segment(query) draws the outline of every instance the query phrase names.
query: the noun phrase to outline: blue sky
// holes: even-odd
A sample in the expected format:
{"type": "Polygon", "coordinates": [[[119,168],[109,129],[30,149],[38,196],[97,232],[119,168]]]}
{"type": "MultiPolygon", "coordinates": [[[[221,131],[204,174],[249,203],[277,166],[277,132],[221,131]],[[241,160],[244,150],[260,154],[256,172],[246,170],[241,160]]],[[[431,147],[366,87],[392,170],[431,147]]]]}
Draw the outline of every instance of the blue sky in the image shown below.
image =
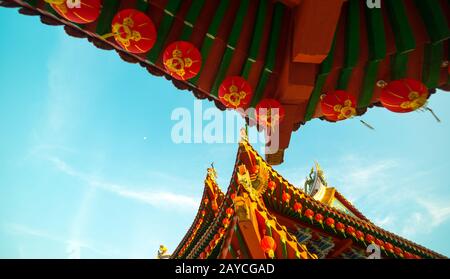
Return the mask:
{"type": "MultiPolygon", "coordinates": [[[[191,224],[201,196],[206,168],[214,161],[219,175],[219,183],[224,191],[228,186],[237,148],[237,144],[174,144],[171,139],[171,130],[175,123],[171,118],[172,111],[179,107],[193,108],[194,98],[188,91],[179,91],[164,79],[151,76],[143,67],[123,62],[115,52],[99,50],[86,41],[67,36],[61,28],[42,25],[38,18],[19,15],[14,9],[0,9],[0,22],[4,43],[0,45],[0,174],[0,258],[153,258],[161,242],[173,250],[191,224]]],[[[375,127],[375,132],[366,128],[355,119],[336,124],[313,120],[294,134],[283,165],[275,168],[296,186],[302,184],[315,159],[321,164],[330,183],[345,195],[367,216],[382,227],[449,256],[450,243],[447,239],[450,229],[450,191],[448,173],[450,166],[450,109],[450,93],[439,92],[431,98],[430,105],[444,122],[438,123],[427,113],[394,114],[381,108],[372,109],[362,118],[375,127]]],[[[205,109],[213,106],[206,101],[202,104],[205,109]]]]}

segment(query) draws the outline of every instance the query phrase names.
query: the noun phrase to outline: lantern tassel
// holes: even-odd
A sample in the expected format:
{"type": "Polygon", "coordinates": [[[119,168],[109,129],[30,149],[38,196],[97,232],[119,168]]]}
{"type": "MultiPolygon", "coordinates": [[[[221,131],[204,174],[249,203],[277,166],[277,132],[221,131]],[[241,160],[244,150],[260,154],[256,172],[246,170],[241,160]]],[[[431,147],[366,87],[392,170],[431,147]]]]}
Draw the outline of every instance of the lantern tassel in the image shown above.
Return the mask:
{"type": "Polygon", "coordinates": [[[361,123],[368,128],[372,130],[375,130],[375,128],[369,124],[362,120],[360,120],[361,123]]]}
{"type": "Polygon", "coordinates": [[[427,107],[424,108],[429,111],[439,124],[440,122],[441,124],[441,120],[439,118],[434,112],[431,108],[427,107]]]}

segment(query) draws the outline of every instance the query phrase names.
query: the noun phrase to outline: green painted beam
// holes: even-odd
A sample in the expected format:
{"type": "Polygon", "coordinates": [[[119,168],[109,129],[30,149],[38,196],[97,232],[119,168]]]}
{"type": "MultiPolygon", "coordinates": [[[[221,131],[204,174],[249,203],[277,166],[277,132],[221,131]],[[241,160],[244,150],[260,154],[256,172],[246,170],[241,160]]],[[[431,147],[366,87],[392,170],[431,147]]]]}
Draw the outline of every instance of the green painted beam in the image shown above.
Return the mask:
{"type": "Polygon", "coordinates": [[[182,32],[180,39],[186,41],[189,39],[193,31],[193,29],[202,9],[204,5],[205,1],[206,0],[194,0],[191,5],[189,9],[185,18],[185,25],[182,32]]]}
{"type": "Polygon", "coordinates": [[[441,69],[441,65],[444,57],[444,41],[436,44],[427,44],[425,47],[425,56],[423,65],[422,80],[425,85],[429,88],[435,88],[439,86],[439,82],[441,69]]]}
{"type": "Polygon", "coordinates": [[[420,14],[425,25],[431,40],[432,44],[437,44],[450,38],[450,32],[447,20],[444,14],[443,9],[438,0],[415,0],[415,4],[420,14]]]}
{"type": "Polygon", "coordinates": [[[101,36],[111,32],[111,23],[119,7],[120,1],[118,0],[107,0],[109,1],[104,1],[103,4],[102,10],[97,21],[96,32],[97,34],[101,36]]]}
{"type": "Polygon", "coordinates": [[[316,79],[315,86],[311,94],[307,107],[305,114],[304,120],[307,121],[311,120],[313,116],[317,106],[320,100],[320,97],[322,93],[322,89],[325,83],[328,76],[331,71],[334,60],[336,40],[336,33],[331,47],[329,54],[322,64],[318,75],[316,79]]]}
{"type": "Polygon", "coordinates": [[[364,76],[362,88],[358,102],[358,107],[366,107],[370,105],[370,102],[372,98],[374,90],[376,85],[378,72],[380,61],[371,61],[366,65],[365,72],[365,76],[364,76]]]}
{"type": "Polygon", "coordinates": [[[142,12],[146,12],[148,10],[149,6],[148,0],[137,0],[136,5],[136,9],[142,12]]]}
{"type": "Polygon", "coordinates": [[[251,68],[253,64],[256,60],[260,50],[261,42],[264,32],[264,28],[263,28],[266,18],[268,1],[264,0],[261,0],[259,3],[254,30],[248,56],[241,74],[243,78],[248,79],[251,68]]]}
{"type": "Polygon", "coordinates": [[[34,7],[36,7],[37,1],[38,0],[24,0],[25,2],[34,7]]]}
{"type": "Polygon", "coordinates": [[[360,4],[359,0],[350,0],[348,4],[348,14],[346,31],[345,46],[345,51],[344,66],[340,73],[338,80],[337,88],[343,90],[347,88],[350,79],[354,68],[357,64],[359,59],[360,53],[360,4]]]}
{"type": "Polygon", "coordinates": [[[228,247],[228,249],[233,259],[236,259],[237,255],[236,257],[236,253],[231,245],[231,243],[228,247]]]}
{"type": "Polygon", "coordinates": [[[396,52],[400,54],[414,50],[416,47],[416,42],[414,36],[413,30],[409,22],[405,7],[403,1],[385,1],[388,13],[390,23],[394,34],[396,45],[396,52]]]}
{"type": "Polygon", "coordinates": [[[369,106],[371,101],[376,84],[378,72],[378,68],[381,60],[385,59],[387,52],[387,48],[386,35],[384,29],[383,15],[381,9],[372,9],[366,8],[368,40],[369,52],[370,60],[366,66],[365,70],[365,74],[361,91],[358,102],[358,107],[364,107],[369,106]]]}
{"type": "Polygon", "coordinates": [[[164,15],[160,25],[159,26],[157,32],[157,38],[155,44],[149,52],[146,59],[155,64],[157,60],[163,50],[167,37],[171,29],[175,16],[179,9],[182,3],[182,0],[172,0],[168,2],[164,10],[164,15]]]}
{"type": "Polygon", "coordinates": [[[269,37],[269,41],[268,50],[266,55],[264,69],[260,78],[252,99],[251,103],[251,107],[255,107],[262,98],[263,96],[264,90],[275,66],[277,50],[279,45],[279,40],[281,32],[282,21],[284,12],[284,6],[280,3],[275,4],[273,16],[272,18],[271,29],[269,37]]]}
{"type": "Polygon", "coordinates": [[[398,54],[392,55],[391,60],[391,80],[396,80],[401,79],[406,77],[409,58],[409,53],[400,53],[402,54],[398,54]]]}
{"type": "Polygon", "coordinates": [[[238,240],[239,245],[240,247],[241,255],[245,257],[243,258],[249,259],[249,254],[248,256],[247,248],[244,241],[243,240],[242,236],[238,227],[236,225],[234,228],[234,232],[238,240]]]}
{"type": "MultiPolygon", "coordinates": [[[[221,23],[230,3],[231,2],[228,0],[221,1],[216,11],[211,24],[210,25],[207,33],[202,45],[201,52],[203,63],[207,60],[210,51],[216,36],[221,23]]],[[[200,72],[197,76],[189,80],[190,83],[195,86],[198,82],[198,80],[201,75],[200,72]]],[[[203,64],[201,69],[203,71],[203,64]]]]}
{"type": "Polygon", "coordinates": [[[241,4],[236,15],[235,19],[225,52],[223,57],[214,83],[212,89],[210,93],[214,96],[218,96],[218,89],[223,80],[231,62],[234,52],[237,43],[241,33],[244,21],[245,21],[249,6],[250,2],[249,0],[242,0],[241,4]]]}

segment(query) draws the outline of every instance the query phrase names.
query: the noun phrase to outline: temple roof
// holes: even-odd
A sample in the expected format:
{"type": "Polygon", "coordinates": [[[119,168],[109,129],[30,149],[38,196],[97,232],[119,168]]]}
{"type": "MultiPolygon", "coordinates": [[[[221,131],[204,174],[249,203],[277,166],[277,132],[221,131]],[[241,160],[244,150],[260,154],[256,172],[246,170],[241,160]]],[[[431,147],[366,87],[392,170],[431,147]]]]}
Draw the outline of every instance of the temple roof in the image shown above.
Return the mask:
{"type": "Polygon", "coordinates": [[[352,0],[327,0],[326,5],[316,0],[283,0],[277,1],[255,0],[232,0],[228,1],[210,0],[104,0],[99,18],[95,22],[87,24],[76,24],[63,19],[45,0],[1,0],[0,5],[7,7],[20,7],[19,12],[28,15],[39,15],[43,23],[53,25],[63,25],[66,32],[73,37],[86,38],[96,46],[106,50],[116,50],[123,60],[143,66],[153,75],[162,76],[172,81],[177,88],[191,90],[196,98],[212,100],[220,110],[226,109],[218,97],[218,87],[225,77],[235,75],[244,77],[255,91],[250,105],[254,107],[262,98],[276,98],[286,110],[286,116],[280,126],[280,148],[276,154],[268,155],[267,160],[272,164],[280,164],[283,160],[284,149],[288,148],[292,132],[313,118],[324,118],[319,103],[321,94],[337,89],[346,90],[358,100],[357,115],[363,115],[369,107],[380,106],[379,99],[381,88],[377,86],[378,81],[389,81],[405,77],[421,80],[433,93],[436,88],[449,90],[448,62],[450,9],[448,1],[434,0],[425,1],[417,0],[383,1],[381,9],[370,9],[365,5],[366,1],[352,0]],[[111,22],[116,12],[128,8],[133,8],[143,12],[154,22],[157,32],[156,43],[148,53],[132,54],[122,49],[111,37],[106,39],[101,37],[111,32],[111,22]],[[162,63],[162,53],[167,45],[178,40],[189,41],[200,50],[204,65],[199,75],[188,81],[175,80],[166,71],[162,63]]]}
{"type": "Polygon", "coordinates": [[[270,166],[253,148],[245,139],[240,143],[234,170],[230,184],[216,215],[211,211],[206,203],[202,202],[196,219],[172,257],[177,258],[267,258],[266,254],[259,248],[259,243],[264,235],[271,235],[276,243],[275,258],[313,258],[323,257],[308,249],[297,237],[296,232],[300,226],[325,237],[320,241],[332,241],[340,244],[332,253],[351,258],[357,250],[362,251],[372,242],[381,247],[383,257],[394,258],[444,258],[446,257],[375,225],[363,215],[335,189],[325,185],[312,196],[291,184],[270,166]],[[333,197],[350,211],[346,213],[340,208],[330,203],[326,195],[316,196],[321,191],[332,193],[333,197]],[[203,210],[205,215],[203,223],[198,222],[203,210]],[[275,187],[270,186],[271,181],[275,182],[275,187]],[[332,226],[328,219],[334,220],[332,226]],[[191,228],[199,227],[197,231],[191,228]]]}

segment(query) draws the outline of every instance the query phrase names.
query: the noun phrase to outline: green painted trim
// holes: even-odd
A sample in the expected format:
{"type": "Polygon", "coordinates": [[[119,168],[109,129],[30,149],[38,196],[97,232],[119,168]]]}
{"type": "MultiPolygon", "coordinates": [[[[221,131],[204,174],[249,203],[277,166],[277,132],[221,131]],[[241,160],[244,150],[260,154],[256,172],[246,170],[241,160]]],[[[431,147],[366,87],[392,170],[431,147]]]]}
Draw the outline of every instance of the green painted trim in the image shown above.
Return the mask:
{"type": "Polygon", "coordinates": [[[24,1],[33,7],[36,7],[37,1],[38,0],[24,0],[24,1]]]}
{"type": "Polygon", "coordinates": [[[249,254],[248,256],[247,248],[242,238],[239,228],[236,225],[234,228],[236,236],[237,237],[241,252],[241,254],[245,257],[243,258],[249,259],[249,254]]]}
{"type": "MultiPolygon", "coordinates": [[[[230,0],[223,0],[225,1],[220,1],[220,3],[213,18],[211,25],[209,27],[201,49],[201,53],[203,61],[201,70],[202,72],[204,63],[207,59],[212,46],[221,23],[230,3],[230,0]]],[[[190,82],[192,85],[196,86],[201,75],[201,72],[197,76],[191,79],[190,82]]]]}
{"type": "Polygon", "coordinates": [[[251,107],[255,107],[263,97],[264,90],[275,66],[277,50],[279,45],[279,39],[281,32],[282,20],[284,12],[284,7],[281,3],[276,3],[274,9],[274,13],[272,19],[271,29],[270,33],[268,49],[266,56],[264,69],[262,75],[260,78],[252,99],[251,103],[251,107]]]}
{"type": "Polygon", "coordinates": [[[146,12],[148,10],[149,6],[148,0],[137,0],[136,7],[136,9],[142,12],[146,12]]]}
{"type": "Polygon", "coordinates": [[[384,22],[382,13],[382,9],[375,9],[365,8],[367,19],[367,25],[368,41],[370,57],[370,61],[378,61],[384,59],[386,55],[387,51],[387,45],[385,32],[384,27],[384,22]]]}
{"type": "Polygon", "coordinates": [[[231,62],[234,52],[234,48],[235,48],[241,33],[244,21],[246,17],[245,16],[248,11],[250,0],[243,0],[236,15],[235,19],[225,52],[223,57],[214,83],[210,93],[214,96],[218,96],[218,89],[224,78],[227,70],[231,62]]]}
{"type": "Polygon", "coordinates": [[[286,259],[288,258],[287,251],[287,247],[286,242],[281,242],[281,243],[283,258],[286,259]]]}
{"type": "Polygon", "coordinates": [[[196,0],[192,2],[190,7],[185,18],[185,25],[181,34],[180,39],[186,41],[189,39],[192,34],[193,30],[193,28],[200,14],[205,2],[205,0],[196,0]]]}
{"type": "Polygon", "coordinates": [[[360,4],[358,0],[349,0],[348,15],[346,31],[345,51],[344,66],[340,72],[337,85],[337,89],[345,90],[347,87],[353,71],[353,69],[357,64],[359,59],[360,53],[360,4]]]}
{"type": "Polygon", "coordinates": [[[232,247],[231,243],[229,246],[228,244],[228,249],[233,259],[236,259],[237,256],[236,253],[232,247]]]}
{"type": "Polygon", "coordinates": [[[398,54],[392,55],[391,60],[391,80],[396,80],[401,79],[406,77],[409,58],[409,53],[400,53],[402,54],[398,54]]]}
{"type": "Polygon", "coordinates": [[[271,237],[273,237],[272,234],[271,226],[269,225],[268,224],[267,220],[265,224],[266,228],[266,234],[271,237]]]}
{"type": "Polygon", "coordinates": [[[422,79],[423,83],[429,88],[435,88],[439,86],[440,75],[441,69],[441,64],[443,60],[444,54],[444,41],[436,44],[427,44],[425,47],[425,53],[423,66],[422,79]]]}
{"type": "Polygon", "coordinates": [[[362,88],[358,102],[358,107],[366,107],[370,105],[370,102],[372,98],[377,79],[380,61],[370,61],[366,66],[364,80],[363,78],[363,83],[362,88]]]}
{"type": "Polygon", "coordinates": [[[253,34],[252,39],[249,50],[249,53],[243,69],[241,75],[243,78],[248,79],[249,74],[251,70],[253,64],[256,60],[258,56],[264,31],[263,25],[264,25],[266,18],[268,1],[261,0],[259,3],[253,34]]]}
{"type": "Polygon", "coordinates": [[[155,43],[152,49],[148,52],[147,58],[150,62],[155,63],[163,50],[164,45],[173,23],[175,14],[177,13],[181,5],[182,1],[180,0],[172,0],[168,2],[164,11],[164,15],[160,25],[157,31],[157,38],[155,43]]]}
{"type": "Polygon", "coordinates": [[[425,25],[429,35],[432,43],[436,44],[450,38],[450,32],[447,20],[443,12],[443,10],[438,0],[414,0],[415,4],[420,14],[425,25]]]}
{"type": "Polygon", "coordinates": [[[396,49],[397,53],[403,53],[413,51],[416,47],[416,43],[413,31],[411,26],[410,26],[404,3],[403,1],[385,1],[390,21],[394,35],[396,44],[396,49]]]}
{"type": "Polygon", "coordinates": [[[331,71],[334,60],[336,41],[336,37],[337,31],[333,40],[333,42],[329,54],[322,64],[320,68],[320,72],[317,76],[315,86],[311,94],[307,107],[305,114],[304,120],[307,121],[311,120],[313,116],[317,106],[320,100],[321,92],[324,85],[328,76],[331,71]]]}
{"type": "Polygon", "coordinates": [[[106,34],[110,32],[111,30],[111,23],[119,7],[120,3],[120,1],[116,0],[107,0],[109,1],[104,1],[103,4],[102,10],[97,20],[96,33],[101,36],[106,34]]]}

